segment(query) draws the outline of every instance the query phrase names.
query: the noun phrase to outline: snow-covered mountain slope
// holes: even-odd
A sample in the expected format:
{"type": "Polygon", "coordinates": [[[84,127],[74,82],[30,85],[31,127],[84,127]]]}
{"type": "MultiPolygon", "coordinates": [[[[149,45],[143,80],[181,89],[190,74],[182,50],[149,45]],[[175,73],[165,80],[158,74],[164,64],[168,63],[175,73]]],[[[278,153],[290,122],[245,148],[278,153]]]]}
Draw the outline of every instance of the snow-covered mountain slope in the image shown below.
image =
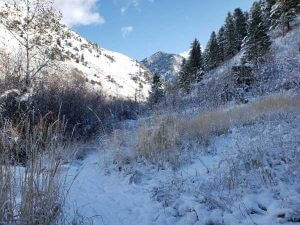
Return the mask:
{"type": "MultiPolygon", "coordinates": [[[[134,99],[138,97],[141,101],[147,98],[150,88],[149,82],[153,74],[139,62],[119,53],[107,50],[85,39],[78,34],[63,25],[61,25],[59,30],[56,31],[52,30],[51,31],[47,30],[47,39],[60,43],[57,45],[59,56],[57,59],[58,62],[64,70],[73,71],[75,70],[81,74],[91,88],[91,89],[100,90],[107,96],[134,99]]],[[[7,28],[0,23],[0,51],[8,51],[12,54],[18,54],[20,47],[16,38],[14,37],[17,31],[13,29],[8,32],[7,28]]],[[[12,11],[16,9],[12,6],[7,6],[2,2],[0,5],[0,12],[3,19],[13,19],[16,23],[16,28],[19,23],[22,23],[22,19],[19,18],[17,13],[12,11]]]]}
{"type": "Polygon", "coordinates": [[[180,70],[181,65],[184,58],[182,56],[175,54],[171,54],[162,52],[158,52],[143,60],[142,63],[154,73],[158,73],[166,82],[171,81],[175,79],[178,74],[180,70]]]}
{"type": "Polygon", "coordinates": [[[188,59],[190,54],[191,48],[179,54],[181,56],[187,60],[188,59]]]}

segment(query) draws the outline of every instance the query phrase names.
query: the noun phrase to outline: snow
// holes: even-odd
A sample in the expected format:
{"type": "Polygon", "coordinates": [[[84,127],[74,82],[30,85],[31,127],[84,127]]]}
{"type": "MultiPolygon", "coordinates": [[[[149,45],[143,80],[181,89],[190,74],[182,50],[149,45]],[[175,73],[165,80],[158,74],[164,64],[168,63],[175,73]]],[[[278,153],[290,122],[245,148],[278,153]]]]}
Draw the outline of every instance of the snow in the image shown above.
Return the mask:
{"type": "Polygon", "coordinates": [[[134,225],[147,224],[153,224],[154,216],[157,212],[158,204],[153,204],[150,198],[150,194],[144,185],[129,184],[128,178],[124,177],[117,173],[110,174],[101,168],[99,156],[97,153],[93,153],[88,156],[82,164],[72,165],[71,166],[69,174],[71,180],[79,171],[79,175],[75,181],[70,192],[68,206],[71,210],[74,205],[80,209],[80,213],[88,217],[94,217],[95,224],[130,224],[134,225]]]}
{"type": "Polygon", "coordinates": [[[179,54],[181,56],[186,59],[188,59],[190,54],[191,48],[179,54]]]}

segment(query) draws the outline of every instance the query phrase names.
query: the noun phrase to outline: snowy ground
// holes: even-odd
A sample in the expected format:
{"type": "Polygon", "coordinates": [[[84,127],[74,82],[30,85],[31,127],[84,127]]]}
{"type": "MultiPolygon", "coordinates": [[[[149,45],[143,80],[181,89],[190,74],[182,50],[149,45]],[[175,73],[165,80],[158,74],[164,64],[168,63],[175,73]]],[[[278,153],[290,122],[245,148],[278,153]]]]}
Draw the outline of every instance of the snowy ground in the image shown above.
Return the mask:
{"type": "Polygon", "coordinates": [[[69,169],[70,181],[78,175],[71,189],[67,203],[67,209],[71,214],[77,209],[80,214],[93,219],[94,224],[117,225],[125,224],[134,225],[148,224],[167,225],[186,225],[231,224],[260,225],[283,224],[300,225],[300,150],[299,146],[300,134],[300,117],[296,114],[290,114],[266,118],[255,123],[233,128],[227,133],[213,139],[208,147],[194,147],[189,154],[185,156],[186,163],[176,170],[166,167],[161,169],[142,160],[132,161],[127,164],[112,164],[109,159],[113,153],[102,149],[89,153],[84,160],[73,162],[69,169]]]}
{"type": "Polygon", "coordinates": [[[81,214],[87,217],[94,217],[94,223],[97,224],[147,224],[153,224],[154,219],[152,215],[156,215],[159,209],[159,204],[154,204],[147,189],[149,185],[148,181],[140,185],[129,184],[129,180],[121,174],[114,172],[110,174],[109,172],[103,169],[99,163],[99,157],[98,153],[94,152],[87,157],[83,162],[71,166],[71,174],[76,175],[80,169],[80,173],[73,186],[70,193],[70,207],[78,208],[81,214]]]}

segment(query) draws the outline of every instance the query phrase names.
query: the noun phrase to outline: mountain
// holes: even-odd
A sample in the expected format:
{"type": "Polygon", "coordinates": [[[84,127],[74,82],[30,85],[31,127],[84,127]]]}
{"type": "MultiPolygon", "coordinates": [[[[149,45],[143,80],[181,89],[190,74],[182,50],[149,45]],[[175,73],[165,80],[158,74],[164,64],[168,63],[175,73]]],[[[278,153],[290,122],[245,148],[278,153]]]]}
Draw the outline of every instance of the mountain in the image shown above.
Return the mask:
{"type": "MultiPolygon", "coordinates": [[[[181,56],[187,60],[188,59],[191,51],[191,48],[179,54],[181,56]]],[[[202,47],[202,46],[201,46],[202,47]]],[[[203,48],[202,49],[203,49],[203,48]]]]}
{"type": "Polygon", "coordinates": [[[163,52],[158,52],[140,62],[144,65],[153,73],[158,73],[162,78],[164,80],[167,82],[173,81],[178,75],[181,65],[183,61],[184,57],[181,56],[176,54],[171,54],[163,52]]]}
{"type": "MultiPolygon", "coordinates": [[[[57,63],[65,70],[70,71],[76,71],[84,78],[91,89],[100,90],[107,96],[112,97],[130,99],[135,99],[138,93],[140,100],[145,100],[148,96],[150,88],[149,82],[152,76],[151,72],[139,62],[119,53],[107,50],[87,40],[64,25],[60,24],[59,30],[45,30],[47,40],[53,40],[58,42],[57,51],[59,54],[59,58],[56,58],[57,63]]],[[[19,26],[24,25],[24,18],[19,11],[23,11],[20,5],[20,10],[14,6],[0,2],[0,15],[2,20],[12,20],[15,27],[8,29],[0,23],[0,52],[9,52],[10,55],[17,54],[21,48],[15,36],[18,36],[19,26]]]]}

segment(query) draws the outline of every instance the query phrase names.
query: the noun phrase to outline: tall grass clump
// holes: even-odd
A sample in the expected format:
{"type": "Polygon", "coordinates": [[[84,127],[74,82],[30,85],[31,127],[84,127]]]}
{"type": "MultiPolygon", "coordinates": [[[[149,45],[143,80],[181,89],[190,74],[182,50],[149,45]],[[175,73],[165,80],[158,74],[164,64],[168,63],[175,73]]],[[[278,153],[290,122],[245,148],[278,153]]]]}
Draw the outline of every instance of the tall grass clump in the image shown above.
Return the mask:
{"type": "Polygon", "coordinates": [[[209,143],[212,137],[226,133],[233,127],[256,122],[261,118],[268,116],[284,114],[300,110],[300,96],[290,96],[278,95],[276,96],[269,96],[261,98],[251,103],[236,106],[228,108],[223,107],[215,110],[205,111],[191,116],[187,115],[169,116],[171,115],[156,116],[150,121],[143,123],[139,128],[137,149],[138,155],[147,159],[156,160],[156,159],[169,160],[175,155],[179,153],[180,145],[185,141],[196,141],[205,146],[209,145],[209,143]]]}
{"type": "Polygon", "coordinates": [[[174,162],[178,145],[180,142],[180,128],[181,124],[180,119],[174,116],[166,115],[164,116],[158,116],[152,121],[146,123],[139,127],[138,134],[138,155],[142,156],[146,159],[156,162],[167,159],[168,161],[174,162]]]}
{"type": "Polygon", "coordinates": [[[34,122],[30,115],[24,115],[23,119],[18,121],[18,125],[8,121],[3,121],[0,128],[0,224],[26,224],[30,225],[45,224],[61,224],[60,220],[64,201],[64,197],[60,175],[62,162],[60,155],[63,148],[65,124],[59,119],[49,125],[46,121],[46,118],[42,118],[38,121],[34,122]]]}

